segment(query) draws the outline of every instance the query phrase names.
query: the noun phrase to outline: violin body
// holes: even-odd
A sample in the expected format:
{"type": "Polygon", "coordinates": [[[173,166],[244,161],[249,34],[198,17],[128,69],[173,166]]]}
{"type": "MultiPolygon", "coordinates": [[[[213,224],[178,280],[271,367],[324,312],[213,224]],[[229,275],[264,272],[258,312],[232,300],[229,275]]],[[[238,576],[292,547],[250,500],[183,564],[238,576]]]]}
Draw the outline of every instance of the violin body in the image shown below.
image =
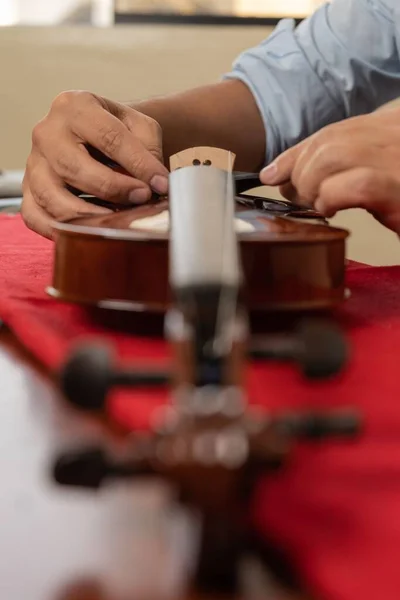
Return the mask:
{"type": "MultiPolygon", "coordinates": [[[[157,199],[149,204],[116,212],[109,215],[81,217],[68,223],[55,224],[55,250],[53,280],[47,293],[60,300],[108,309],[139,311],[164,312],[170,304],[169,275],[169,236],[165,226],[168,214],[168,200],[157,199]],[[160,231],[160,218],[164,226],[160,231]]],[[[281,209],[286,204],[273,201],[279,209],[274,212],[250,207],[249,195],[237,198],[236,217],[245,285],[244,298],[248,311],[299,311],[332,309],[346,298],[345,275],[345,247],[348,232],[327,225],[322,219],[316,223],[297,218],[281,209]]]]}

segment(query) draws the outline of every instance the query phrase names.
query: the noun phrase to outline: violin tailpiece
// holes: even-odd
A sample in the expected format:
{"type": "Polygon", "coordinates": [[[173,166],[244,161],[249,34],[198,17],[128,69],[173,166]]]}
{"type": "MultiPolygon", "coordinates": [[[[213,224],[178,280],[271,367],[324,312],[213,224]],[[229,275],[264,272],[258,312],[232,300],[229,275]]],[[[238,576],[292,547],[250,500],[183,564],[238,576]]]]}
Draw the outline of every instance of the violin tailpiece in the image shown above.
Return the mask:
{"type": "Polygon", "coordinates": [[[236,158],[235,154],[229,151],[217,148],[209,147],[196,147],[184,150],[170,157],[170,171],[173,172],[181,168],[192,166],[212,166],[218,169],[228,172],[233,172],[236,158]]]}

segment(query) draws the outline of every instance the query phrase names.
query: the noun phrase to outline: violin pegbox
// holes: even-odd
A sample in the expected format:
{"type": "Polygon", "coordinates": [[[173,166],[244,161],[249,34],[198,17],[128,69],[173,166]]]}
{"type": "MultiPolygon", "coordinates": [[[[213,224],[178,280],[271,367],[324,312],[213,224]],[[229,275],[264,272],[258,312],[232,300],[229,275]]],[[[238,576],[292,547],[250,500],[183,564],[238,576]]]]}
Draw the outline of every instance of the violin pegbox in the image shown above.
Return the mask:
{"type": "Polygon", "coordinates": [[[170,157],[170,171],[173,172],[181,168],[193,166],[212,166],[215,168],[228,172],[233,172],[236,155],[229,151],[212,147],[196,147],[194,148],[186,149],[170,157]]]}

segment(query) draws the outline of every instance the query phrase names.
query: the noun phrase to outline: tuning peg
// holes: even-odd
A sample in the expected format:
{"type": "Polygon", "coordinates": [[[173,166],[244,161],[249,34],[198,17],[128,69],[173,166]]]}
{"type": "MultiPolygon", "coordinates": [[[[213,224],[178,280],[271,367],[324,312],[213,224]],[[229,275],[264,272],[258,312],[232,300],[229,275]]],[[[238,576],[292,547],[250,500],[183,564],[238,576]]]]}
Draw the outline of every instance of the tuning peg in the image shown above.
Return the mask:
{"type": "Polygon", "coordinates": [[[98,489],[108,480],[117,479],[132,478],[138,476],[152,474],[153,472],[149,463],[145,460],[133,460],[125,462],[114,462],[107,455],[103,449],[99,448],[93,448],[85,450],[67,453],[59,457],[53,468],[53,478],[58,485],[98,489]]]}
{"type": "Polygon", "coordinates": [[[91,488],[96,489],[100,487],[112,471],[106,457],[105,453],[100,449],[92,449],[85,452],[72,453],[61,456],[56,462],[53,472],[54,479],[59,485],[91,488]]]}
{"type": "Polygon", "coordinates": [[[274,426],[279,431],[293,438],[313,440],[325,438],[346,437],[352,438],[361,432],[362,420],[360,414],[355,410],[342,410],[331,413],[320,413],[288,414],[276,418],[274,426]]]}
{"type": "Polygon", "coordinates": [[[318,319],[303,321],[293,334],[263,338],[262,340],[252,346],[250,350],[250,356],[255,359],[264,359],[276,361],[292,361],[297,363],[306,377],[310,379],[323,379],[339,373],[346,364],[348,357],[348,345],[341,331],[337,327],[318,319]]]}
{"type": "Polygon", "coordinates": [[[80,347],[71,354],[60,373],[60,386],[67,399],[75,406],[88,411],[97,411],[103,409],[106,401],[107,394],[112,387],[140,387],[161,386],[167,384],[170,378],[166,372],[156,371],[149,371],[119,370],[113,367],[114,359],[109,347],[100,345],[85,345],[80,347]]]}

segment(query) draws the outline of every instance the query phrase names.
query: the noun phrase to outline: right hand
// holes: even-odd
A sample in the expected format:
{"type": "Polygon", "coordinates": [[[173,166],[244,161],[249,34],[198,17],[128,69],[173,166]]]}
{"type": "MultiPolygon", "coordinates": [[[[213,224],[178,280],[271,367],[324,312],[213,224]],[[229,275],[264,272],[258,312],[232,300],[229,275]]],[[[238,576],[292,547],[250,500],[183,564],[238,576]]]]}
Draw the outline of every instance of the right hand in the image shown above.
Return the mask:
{"type": "Polygon", "coordinates": [[[28,159],[23,185],[22,217],[29,228],[46,237],[52,238],[52,221],[66,221],[83,214],[101,214],[111,212],[107,209],[87,203],[70,192],[68,186],[108,202],[129,203],[143,203],[150,199],[152,191],[166,195],[168,188],[168,171],[163,162],[161,127],[155,120],[123,104],[116,103],[87,92],[63,92],[55,99],[48,114],[33,130],[31,154],[28,159]],[[95,160],[88,151],[88,147],[94,148],[119,165],[122,173],[95,160]]]}

